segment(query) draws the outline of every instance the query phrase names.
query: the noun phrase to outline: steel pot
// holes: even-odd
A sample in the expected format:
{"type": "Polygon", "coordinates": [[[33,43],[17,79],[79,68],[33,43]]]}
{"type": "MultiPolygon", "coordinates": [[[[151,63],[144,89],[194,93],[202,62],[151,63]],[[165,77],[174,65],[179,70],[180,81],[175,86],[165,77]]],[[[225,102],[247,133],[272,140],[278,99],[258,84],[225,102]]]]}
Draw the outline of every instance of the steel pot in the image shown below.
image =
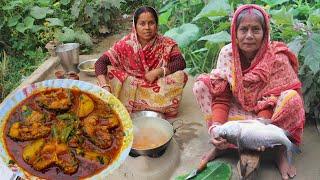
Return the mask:
{"type": "MultiPolygon", "coordinates": [[[[160,141],[163,143],[157,143],[158,145],[152,147],[148,147],[142,148],[135,147],[135,142],[133,145],[131,149],[130,154],[132,156],[137,156],[142,155],[152,157],[158,157],[162,155],[165,151],[169,144],[175,132],[179,127],[175,128],[173,126],[174,121],[171,123],[165,119],[163,114],[152,111],[142,111],[134,113],[131,116],[133,122],[134,140],[135,141],[136,134],[139,133],[144,133],[138,130],[140,129],[151,128],[158,130],[162,132],[162,136],[166,136],[166,140],[160,141]]],[[[156,134],[149,134],[154,136],[156,134]]]]}
{"type": "Polygon", "coordinates": [[[66,72],[73,71],[77,73],[79,72],[78,68],[77,67],[79,63],[79,50],[80,44],[78,43],[65,43],[67,44],[63,44],[59,45],[56,49],[56,52],[60,59],[60,62],[63,68],[66,72]]]}

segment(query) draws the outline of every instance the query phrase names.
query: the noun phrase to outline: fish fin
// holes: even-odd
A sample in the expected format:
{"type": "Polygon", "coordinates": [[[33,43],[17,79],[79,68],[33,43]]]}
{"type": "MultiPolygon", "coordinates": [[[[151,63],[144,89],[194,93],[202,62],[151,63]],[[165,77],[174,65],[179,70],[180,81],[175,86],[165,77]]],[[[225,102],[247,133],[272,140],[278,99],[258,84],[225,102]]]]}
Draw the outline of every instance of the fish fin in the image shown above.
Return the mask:
{"type": "Polygon", "coordinates": [[[259,121],[249,119],[247,120],[240,120],[235,122],[240,123],[248,123],[249,124],[254,123],[258,123],[259,121]]]}
{"type": "Polygon", "coordinates": [[[292,137],[292,135],[289,131],[282,129],[283,130],[285,135],[288,137],[292,137]]]}
{"type": "Polygon", "coordinates": [[[266,125],[271,124],[271,120],[269,119],[258,117],[260,118],[255,119],[258,121],[266,125]]]}
{"type": "Polygon", "coordinates": [[[290,147],[290,151],[294,153],[299,154],[302,152],[298,146],[292,143],[291,143],[290,147]]]}
{"type": "Polygon", "coordinates": [[[237,149],[238,147],[239,158],[240,156],[240,155],[244,150],[245,149],[241,146],[241,142],[240,135],[239,133],[236,140],[237,149]]]}
{"type": "Polygon", "coordinates": [[[288,162],[291,166],[292,164],[292,152],[289,150],[287,150],[287,156],[288,162]]]}

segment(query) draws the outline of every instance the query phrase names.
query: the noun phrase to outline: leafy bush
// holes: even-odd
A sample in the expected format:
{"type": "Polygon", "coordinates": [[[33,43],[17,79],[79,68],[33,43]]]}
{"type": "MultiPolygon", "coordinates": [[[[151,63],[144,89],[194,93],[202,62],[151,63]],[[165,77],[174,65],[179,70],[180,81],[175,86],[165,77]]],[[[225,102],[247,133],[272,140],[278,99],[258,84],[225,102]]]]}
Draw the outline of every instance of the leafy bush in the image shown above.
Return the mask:
{"type": "Polygon", "coordinates": [[[102,33],[110,33],[111,31],[112,20],[117,17],[118,11],[123,0],[114,1],[104,0],[63,0],[59,1],[51,0],[4,0],[0,2],[0,12],[1,18],[0,25],[1,39],[7,44],[18,51],[34,49],[38,47],[43,47],[46,43],[55,38],[63,42],[78,42],[87,47],[91,47],[92,43],[90,35],[102,33]],[[24,38],[24,42],[20,40],[24,38]]]}

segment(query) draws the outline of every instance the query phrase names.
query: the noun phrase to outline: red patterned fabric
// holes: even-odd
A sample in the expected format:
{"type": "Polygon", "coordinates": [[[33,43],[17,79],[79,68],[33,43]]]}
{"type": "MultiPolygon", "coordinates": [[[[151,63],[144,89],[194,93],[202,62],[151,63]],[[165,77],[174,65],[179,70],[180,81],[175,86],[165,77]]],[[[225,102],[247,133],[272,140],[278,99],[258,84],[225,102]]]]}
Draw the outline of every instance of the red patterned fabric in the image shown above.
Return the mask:
{"type": "MultiPolygon", "coordinates": [[[[296,57],[283,42],[274,42],[270,43],[270,35],[269,16],[260,6],[254,5],[244,5],[237,9],[234,15],[231,27],[232,48],[234,76],[234,82],[232,88],[233,93],[236,97],[244,109],[248,111],[258,111],[264,108],[264,105],[260,104],[257,108],[257,101],[261,99],[265,96],[278,95],[283,91],[291,89],[297,89],[301,88],[301,84],[297,76],[298,68],[298,61],[296,57]],[[237,16],[244,10],[249,8],[253,8],[258,10],[263,14],[266,25],[265,35],[261,46],[255,57],[252,61],[250,67],[244,70],[241,68],[241,64],[238,46],[237,47],[236,26],[237,16]],[[287,59],[289,60],[290,64],[287,64],[287,59]],[[290,71],[292,67],[294,71],[290,71]]],[[[269,104],[266,101],[266,106],[269,104]]]]}
{"type": "Polygon", "coordinates": [[[109,56],[107,56],[103,54],[95,63],[95,72],[96,76],[103,75],[105,75],[107,72],[107,66],[110,65],[111,65],[111,63],[108,57],[109,56]]]}
{"type": "MultiPolygon", "coordinates": [[[[185,61],[182,55],[183,54],[175,54],[171,56],[169,61],[167,65],[168,70],[169,68],[170,73],[173,73],[177,71],[185,69],[186,65],[185,61]]],[[[108,57],[109,56],[103,55],[96,61],[95,66],[95,70],[96,76],[101,75],[103,75],[107,73],[107,66],[112,64],[111,63],[108,57]]]]}
{"type": "Polygon", "coordinates": [[[167,65],[167,67],[171,73],[173,73],[179,70],[182,70],[186,68],[186,63],[182,55],[183,54],[177,54],[172,56],[171,56],[170,60],[167,65]]]}
{"type": "Polygon", "coordinates": [[[171,55],[172,56],[175,54],[180,54],[180,51],[172,52],[173,47],[177,45],[175,41],[168,37],[165,37],[159,34],[151,41],[144,47],[142,48],[137,38],[136,32],[134,28],[133,28],[131,33],[126,36],[121,40],[116,43],[112,48],[103,54],[107,55],[113,66],[128,73],[131,77],[132,76],[140,78],[144,78],[145,73],[153,69],[160,67],[166,67],[169,60],[171,55]]]}
{"type": "Polygon", "coordinates": [[[233,93],[244,110],[249,111],[254,111],[258,113],[271,107],[275,109],[271,119],[274,124],[290,132],[292,135],[295,142],[300,143],[305,120],[303,106],[301,97],[294,91],[289,90],[298,90],[302,87],[297,75],[298,71],[298,61],[296,57],[283,42],[274,42],[270,43],[270,35],[269,16],[260,6],[254,5],[244,5],[237,9],[234,15],[231,28],[233,64],[234,82],[232,88],[233,93]],[[236,21],[239,14],[244,10],[249,8],[253,8],[259,10],[263,14],[266,25],[265,35],[261,46],[255,57],[251,63],[250,67],[244,70],[241,67],[239,51],[236,41],[236,21]]]}

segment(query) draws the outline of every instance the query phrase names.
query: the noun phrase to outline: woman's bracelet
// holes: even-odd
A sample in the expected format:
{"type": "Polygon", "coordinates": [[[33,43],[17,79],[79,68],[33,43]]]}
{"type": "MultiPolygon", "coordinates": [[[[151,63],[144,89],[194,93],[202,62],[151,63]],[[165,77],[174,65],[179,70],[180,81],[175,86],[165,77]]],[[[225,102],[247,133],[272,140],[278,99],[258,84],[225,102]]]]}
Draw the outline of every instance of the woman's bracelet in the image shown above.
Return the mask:
{"type": "Polygon", "coordinates": [[[164,67],[160,67],[163,69],[163,73],[162,77],[165,77],[166,75],[166,68],[164,67]]]}
{"type": "Polygon", "coordinates": [[[99,87],[104,88],[106,87],[111,88],[110,84],[104,84],[99,87]]]}

